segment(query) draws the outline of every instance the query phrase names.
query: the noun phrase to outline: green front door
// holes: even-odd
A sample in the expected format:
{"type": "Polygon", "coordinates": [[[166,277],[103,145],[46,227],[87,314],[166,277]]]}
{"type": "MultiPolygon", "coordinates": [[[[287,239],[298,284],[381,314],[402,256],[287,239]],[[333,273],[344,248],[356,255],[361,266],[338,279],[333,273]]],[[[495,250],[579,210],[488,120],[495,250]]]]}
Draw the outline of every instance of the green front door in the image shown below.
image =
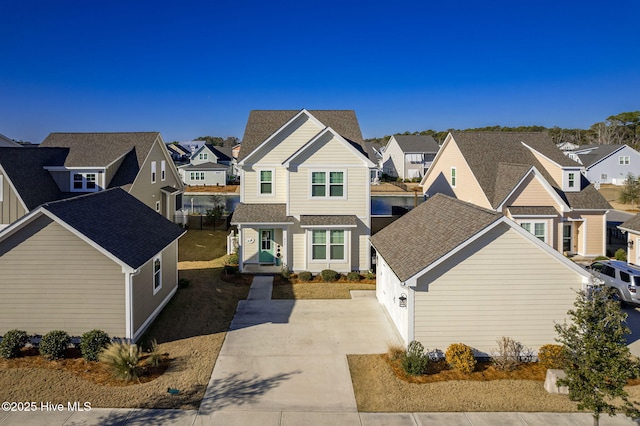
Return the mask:
{"type": "Polygon", "coordinates": [[[275,263],[274,252],[274,243],[273,239],[274,235],[274,229],[259,229],[260,239],[259,263],[275,263]]]}

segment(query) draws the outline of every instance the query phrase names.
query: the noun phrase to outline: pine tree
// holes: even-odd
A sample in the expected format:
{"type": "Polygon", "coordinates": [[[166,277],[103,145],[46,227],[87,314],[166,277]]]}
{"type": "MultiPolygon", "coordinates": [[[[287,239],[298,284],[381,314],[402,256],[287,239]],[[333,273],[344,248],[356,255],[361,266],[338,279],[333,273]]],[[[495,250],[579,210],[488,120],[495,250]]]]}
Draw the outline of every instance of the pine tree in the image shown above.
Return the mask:
{"type": "Polygon", "coordinates": [[[630,331],[626,324],[627,314],[622,311],[618,302],[611,299],[609,288],[595,282],[588,292],[580,291],[574,304],[575,309],[568,312],[572,323],[556,324],[555,328],[559,336],[558,341],[564,345],[567,359],[566,378],[557,382],[562,386],[568,386],[570,399],[578,402],[578,409],[591,411],[594,419],[594,425],[598,425],[601,413],[613,415],[620,410],[628,416],[638,416],[640,413],[630,401],[624,387],[629,379],[635,376],[637,364],[630,354],[625,338],[630,331]],[[617,400],[622,403],[616,405],[617,400]]]}

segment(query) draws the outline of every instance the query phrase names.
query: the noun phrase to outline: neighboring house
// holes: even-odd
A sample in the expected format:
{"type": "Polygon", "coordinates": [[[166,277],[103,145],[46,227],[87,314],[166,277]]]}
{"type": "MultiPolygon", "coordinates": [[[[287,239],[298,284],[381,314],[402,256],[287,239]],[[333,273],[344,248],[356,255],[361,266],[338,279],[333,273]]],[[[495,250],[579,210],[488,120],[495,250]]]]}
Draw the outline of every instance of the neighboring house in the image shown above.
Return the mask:
{"type": "Polygon", "coordinates": [[[398,177],[402,179],[407,179],[422,178],[430,166],[436,155],[439,149],[437,142],[430,136],[424,135],[394,135],[389,140],[383,152],[382,161],[383,173],[393,177],[398,177]]]}
{"type": "Polygon", "coordinates": [[[341,272],[364,271],[370,269],[370,169],[376,166],[366,157],[361,131],[354,111],[310,111],[304,110],[252,111],[249,115],[238,163],[241,175],[240,203],[234,211],[231,223],[238,226],[239,238],[238,251],[241,271],[279,271],[282,263],[295,271],[319,272],[325,268],[341,272]]]}
{"type": "Polygon", "coordinates": [[[383,156],[380,144],[371,142],[365,142],[364,145],[368,158],[377,166],[370,170],[370,179],[371,183],[378,184],[380,180],[383,170],[382,160],[383,156]]]}
{"type": "Polygon", "coordinates": [[[1,134],[0,135],[0,147],[21,147],[22,145],[7,137],[1,134]]]}
{"type": "Polygon", "coordinates": [[[585,175],[589,181],[593,183],[623,185],[629,173],[636,177],[640,177],[640,153],[627,145],[622,145],[584,145],[574,150],[565,152],[565,155],[583,165],[585,169],[585,175]]]}
{"type": "Polygon", "coordinates": [[[231,148],[217,147],[210,144],[204,144],[192,154],[190,158],[190,163],[179,167],[178,170],[183,182],[187,185],[192,186],[204,186],[211,185],[225,186],[227,182],[228,174],[231,170],[231,165],[233,161],[231,154],[231,148]]]}
{"type": "Polygon", "coordinates": [[[168,150],[171,155],[172,159],[177,163],[182,163],[188,161],[191,154],[190,150],[176,143],[170,143],[166,145],[168,150]]]}
{"type": "Polygon", "coordinates": [[[637,214],[617,227],[624,233],[626,233],[627,257],[628,262],[636,265],[640,265],[640,214],[637,214]]]}
{"type": "Polygon", "coordinates": [[[77,336],[92,329],[102,329],[112,336],[137,340],[176,292],[178,279],[177,268],[178,240],[185,231],[161,216],[122,189],[117,188],[44,204],[30,212],[0,232],[0,334],[15,328],[42,335],[52,330],[60,329],[77,336]]]}
{"type": "MultiPolygon", "coordinates": [[[[39,148],[66,150],[67,154],[62,161],[55,164],[44,164],[45,168],[63,193],[70,193],[74,194],[100,191],[108,188],[121,187],[125,189],[132,195],[170,220],[174,220],[177,211],[181,210],[184,186],[160,133],[156,132],[130,133],[52,133],[41,143],[39,148]]],[[[0,159],[0,166],[5,166],[4,162],[0,159]]]]}
{"type": "Polygon", "coordinates": [[[426,347],[445,351],[450,344],[461,342],[473,347],[478,355],[489,356],[500,337],[507,336],[536,351],[540,346],[555,342],[554,323],[562,323],[580,290],[588,283],[589,273],[500,213],[458,200],[442,194],[437,194],[373,236],[370,241],[377,253],[376,294],[380,303],[385,307],[406,345],[413,340],[420,341],[426,347]]]}
{"type": "Polygon", "coordinates": [[[606,213],[611,207],[601,194],[582,176],[583,167],[561,153],[546,133],[538,132],[451,132],[446,138],[431,167],[421,182],[424,194],[428,196],[443,193],[505,215],[532,233],[541,240],[560,252],[585,256],[597,256],[606,252],[606,213]]]}
{"type": "Polygon", "coordinates": [[[580,147],[580,145],[574,143],[568,142],[561,142],[556,144],[556,145],[561,151],[565,152],[574,150],[580,147]]]}

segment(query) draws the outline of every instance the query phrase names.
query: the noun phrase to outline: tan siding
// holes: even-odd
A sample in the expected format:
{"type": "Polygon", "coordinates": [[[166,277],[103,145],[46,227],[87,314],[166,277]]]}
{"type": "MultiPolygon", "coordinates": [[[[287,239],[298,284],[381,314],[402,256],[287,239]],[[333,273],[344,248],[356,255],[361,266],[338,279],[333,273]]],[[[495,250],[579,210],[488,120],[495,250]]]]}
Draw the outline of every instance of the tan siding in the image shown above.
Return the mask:
{"type": "Polygon", "coordinates": [[[260,241],[257,229],[249,228],[243,228],[241,235],[242,240],[240,243],[242,246],[242,258],[243,262],[249,262],[258,263],[258,255],[259,241],[260,241]],[[253,240],[253,242],[249,243],[250,240],[253,240]]]}
{"type": "Polygon", "coordinates": [[[0,185],[2,185],[1,191],[2,195],[2,201],[0,201],[0,224],[7,225],[15,221],[24,216],[27,212],[17,195],[10,186],[9,179],[0,172],[0,185]]]}
{"type": "Polygon", "coordinates": [[[540,181],[539,179],[530,174],[514,194],[511,195],[504,206],[553,206],[556,210],[560,211],[561,207],[557,200],[553,197],[540,181]]]}
{"type": "MultiPolygon", "coordinates": [[[[289,128],[279,133],[275,138],[271,140],[267,147],[263,148],[259,163],[266,166],[269,165],[281,164],[293,154],[319,133],[322,129],[303,114],[297,121],[291,124],[289,128]]],[[[256,151],[256,156],[248,160],[255,160],[260,153],[256,151]]]]}
{"type": "Polygon", "coordinates": [[[245,169],[242,181],[244,196],[243,202],[248,204],[259,203],[285,203],[287,190],[286,179],[286,169],[283,167],[263,167],[255,166],[251,169],[245,169]],[[259,194],[259,170],[270,170],[274,171],[274,195],[263,195],[259,194]]]}
{"type": "Polygon", "coordinates": [[[458,147],[454,139],[450,139],[444,148],[436,162],[434,162],[428,172],[428,177],[423,187],[423,192],[431,196],[437,193],[443,193],[457,198],[463,201],[470,202],[479,206],[491,209],[492,207],[481,188],[458,147]],[[451,167],[456,167],[456,188],[451,188],[451,167]]]}
{"type": "Polygon", "coordinates": [[[133,314],[134,334],[144,323],[151,315],[154,311],[177,286],[177,271],[176,258],[177,242],[167,247],[161,254],[162,287],[154,296],[153,259],[143,265],[140,269],[140,273],[133,277],[132,300],[133,298],[133,314]]]}
{"type": "MultiPolygon", "coordinates": [[[[562,168],[548,160],[547,158],[539,154],[534,151],[532,152],[536,158],[547,171],[556,182],[556,184],[562,187],[563,179],[562,172],[562,168]]],[[[579,176],[578,179],[579,182],[579,176]]]]}
{"type": "Polygon", "coordinates": [[[120,159],[116,160],[111,166],[106,169],[105,174],[105,185],[108,189],[110,183],[123,161],[126,156],[127,155],[123,155],[120,159]]]}
{"type": "Polygon", "coordinates": [[[562,322],[573,303],[576,291],[581,289],[582,276],[541,249],[514,230],[502,225],[497,229],[493,230],[465,250],[466,255],[454,255],[428,275],[433,282],[420,281],[415,293],[415,337],[427,347],[445,350],[450,343],[462,342],[488,354],[496,345],[496,339],[502,336],[508,336],[535,350],[544,344],[553,343],[555,337],[554,322],[562,322]]]}
{"type": "Polygon", "coordinates": [[[79,335],[94,328],[102,329],[113,336],[125,337],[125,279],[120,266],[58,224],[42,215],[20,232],[9,237],[2,245],[8,249],[0,254],[0,290],[2,294],[0,301],[0,334],[12,328],[22,329],[30,333],[43,334],[54,329],[62,329],[73,335],[79,335]]]}
{"type": "Polygon", "coordinates": [[[606,228],[605,215],[601,214],[594,214],[592,215],[582,215],[586,220],[587,230],[586,255],[605,255],[605,240],[606,228]]]}

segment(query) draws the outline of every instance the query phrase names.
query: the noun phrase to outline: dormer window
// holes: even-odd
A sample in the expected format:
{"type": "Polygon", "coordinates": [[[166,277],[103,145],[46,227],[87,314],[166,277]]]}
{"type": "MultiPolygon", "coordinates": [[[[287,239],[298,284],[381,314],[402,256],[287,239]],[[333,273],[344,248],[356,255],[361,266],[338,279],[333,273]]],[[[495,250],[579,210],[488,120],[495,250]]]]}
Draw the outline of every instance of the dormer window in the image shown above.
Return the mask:
{"type": "Polygon", "coordinates": [[[580,179],[581,173],[580,175],[580,170],[576,169],[564,169],[562,176],[562,190],[566,192],[579,192],[581,189],[580,179]]]}
{"type": "Polygon", "coordinates": [[[96,183],[96,173],[73,173],[72,178],[72,186],[71,190],[74,192],[91,192],[99,190],[96,183]]]}
{"type": "Polygon", "coordinates": [[[568,173],[568,187],[570,188],[574,188],[575,186],[575,173],[568,173]]]}
{"type": "Polygon", "coordinates": [[[208,153],[199,153],[198,158],[200,160],[208,160],[208,153]]]}

